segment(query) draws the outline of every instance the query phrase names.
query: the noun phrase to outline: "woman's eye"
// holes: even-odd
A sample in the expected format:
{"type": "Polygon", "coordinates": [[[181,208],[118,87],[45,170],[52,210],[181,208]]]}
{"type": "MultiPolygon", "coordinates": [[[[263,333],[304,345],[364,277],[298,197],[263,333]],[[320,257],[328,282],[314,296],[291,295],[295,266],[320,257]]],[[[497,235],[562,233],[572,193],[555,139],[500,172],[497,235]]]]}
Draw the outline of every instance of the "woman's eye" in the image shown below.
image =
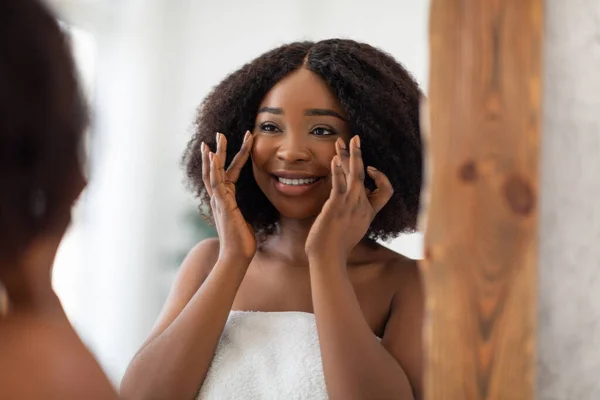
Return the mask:
{"type": "Polygon", "coordinates": [[[280,131],[278,127],[276,125],[269,123],[264,123],[259,125],[260,129],[265,132],[276,132],[280,131]]]}
{"type": "Polygon", "coordinates": [[[312,134],[316,135],[317,136],[329,136],[334,135],[337,133],[331,129],[330,129],[323,127],[318,127],[314,129],[313,128],[312,134]]]}

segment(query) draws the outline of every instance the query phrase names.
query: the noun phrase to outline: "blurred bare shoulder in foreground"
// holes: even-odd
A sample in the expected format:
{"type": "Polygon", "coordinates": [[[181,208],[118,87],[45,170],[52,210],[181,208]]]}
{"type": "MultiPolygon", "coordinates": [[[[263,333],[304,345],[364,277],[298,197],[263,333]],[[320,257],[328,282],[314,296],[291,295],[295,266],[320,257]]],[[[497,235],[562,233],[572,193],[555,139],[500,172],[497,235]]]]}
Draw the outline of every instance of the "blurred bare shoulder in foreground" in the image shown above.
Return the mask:
{"type": "Polygon", "coordinates": [[[85,102],[80,91],[68,42],[53,15],[38,0],[1,0],[0,8],[0,288],[0,399],[117,399],[116,393],[94,358],[81,341],[70,324],[52,287],[51,272],[58,247],[69,224],[72,205],[85,186],[81,156],[81,142],[88,123],[85,102]]]}

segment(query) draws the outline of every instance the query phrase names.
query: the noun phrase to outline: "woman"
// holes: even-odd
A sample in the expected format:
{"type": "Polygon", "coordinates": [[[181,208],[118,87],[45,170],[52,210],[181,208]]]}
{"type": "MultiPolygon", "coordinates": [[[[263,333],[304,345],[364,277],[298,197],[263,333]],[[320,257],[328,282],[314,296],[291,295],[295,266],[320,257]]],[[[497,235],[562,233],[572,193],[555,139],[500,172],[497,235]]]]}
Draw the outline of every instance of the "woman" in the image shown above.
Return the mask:
{"type": "Polygon", "coordinates": [[[287,398],[376,399],[413,399],[421,395],[421,337],[423,297],[416,263],[375,243],[415,229],[421,179],[421,149],[418,114],[420,91],[414,80],[392,57],[368,45],[348,40],[328,40],[316,43],[294,43],[270,51],[234,72],[216,87],[200,107],[194,136],[189,144],[184,158],[190,183],[201,202],[201,209],[215,221],[219,237],[198,243],[185,260],[157,324],[128,369],[121,386],[124,398],[279,399],[287,398]],[[241,148],[235,156],[229,149],[241,148]]]}
{"type": "Polygon", "coordinates": [[[0,313],[0,399],[115,399],[116,394],[92,356],[79,339],[69,323],[51,285],[51,269],[58,246],[69,223],[71,206],[85,185],[81,164],[81,141],[87,122],[85,105],[77,83],[75,70],[66,38],[54,18],[39,2],[32,0],[2,0],[0,4],[0,179],[2,186],[0,193],[0,287],[4,287],[4,311],[0,313]]]}

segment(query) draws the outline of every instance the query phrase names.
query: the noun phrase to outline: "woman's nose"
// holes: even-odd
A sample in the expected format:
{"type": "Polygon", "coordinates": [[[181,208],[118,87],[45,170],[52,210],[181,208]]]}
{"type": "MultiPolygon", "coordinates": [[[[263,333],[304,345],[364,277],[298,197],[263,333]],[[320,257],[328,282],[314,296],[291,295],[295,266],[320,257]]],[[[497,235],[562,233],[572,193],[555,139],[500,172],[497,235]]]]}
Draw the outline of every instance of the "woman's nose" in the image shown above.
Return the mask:
{"type": "Polygon", "coordinates": [[[311,154],[306,143],[306,139],[292,133],[288,133],[281,138],[281,142],[278,147],[277,156],[280,160],[289,163],[305,162],[311,160],[311,154]]]}

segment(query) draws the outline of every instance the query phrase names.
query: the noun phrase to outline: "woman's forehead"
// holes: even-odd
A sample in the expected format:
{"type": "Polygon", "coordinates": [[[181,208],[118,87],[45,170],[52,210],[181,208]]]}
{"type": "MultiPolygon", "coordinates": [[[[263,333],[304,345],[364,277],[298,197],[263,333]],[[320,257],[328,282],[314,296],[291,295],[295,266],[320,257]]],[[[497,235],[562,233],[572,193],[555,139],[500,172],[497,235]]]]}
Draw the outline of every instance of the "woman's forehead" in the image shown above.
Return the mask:
{"type": "Polygon", "coordinates": [[[330,109],[342,114],[344,113],[339,101],[323,79],[308,69],[302,68],[290,74],[277,83],[267,94],[261,103],[260,107],[267,107],[280,108],[284,111],[289,110],[322,109],[330,109]]]}

